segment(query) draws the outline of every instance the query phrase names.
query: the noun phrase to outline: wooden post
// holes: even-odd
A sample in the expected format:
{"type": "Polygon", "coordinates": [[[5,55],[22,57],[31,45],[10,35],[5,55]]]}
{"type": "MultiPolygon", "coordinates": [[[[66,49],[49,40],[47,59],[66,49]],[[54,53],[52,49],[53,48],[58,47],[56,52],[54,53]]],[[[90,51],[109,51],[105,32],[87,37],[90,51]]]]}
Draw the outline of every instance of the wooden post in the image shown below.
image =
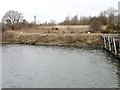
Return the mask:
{"type": "Polygon", "coordinates": [[[107,37],[103,36],[104,40],[104,47],[106,50],[107,47],[106,42],[106,38],[107,37]]]}
{"type": "Polygon", "coordinates": [[[117,51],[116,47],[115,38],[113,38],[113,39],[114,51],[115,51],[114,54],[117,55],[117,51]]]}
{"type": "Polygon", "coordinates": [[[119,42],[118,49],[118,56],[120,59],[120,38],[119,36],[118,41],[119,42]]]}
{"type": "Polygon", "coordinates": [[[109,51],[111,51],[111,45],[110,36],[108,36],[108,39],[109,51]]]}
{"type": "Polygon", "coordinates": [[[109,51],[111,51],[109,52],[113,54],[117,57],[120,58],[120,36],[118,37],[115,36],[117,35],[102,35],[102,37],[104,41],[104,48],[109,51]]]}

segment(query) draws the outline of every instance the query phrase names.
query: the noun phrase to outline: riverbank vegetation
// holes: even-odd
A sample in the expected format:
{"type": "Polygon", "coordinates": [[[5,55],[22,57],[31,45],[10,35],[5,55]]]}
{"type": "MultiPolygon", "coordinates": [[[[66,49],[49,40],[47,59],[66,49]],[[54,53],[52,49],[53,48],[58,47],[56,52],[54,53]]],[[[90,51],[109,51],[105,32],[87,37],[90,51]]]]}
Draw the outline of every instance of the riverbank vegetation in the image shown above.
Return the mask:
{"type": "Polygon", "coordinates": [[[35,45],[44,44],[68,44],[85,45],[102,45],[101,36],[104,33],[108,33],[106,34],[113,33],[120,33],[120,25],[118,22],[118,16],[116,15],[117,11],[116,9],[112,8],[109,9],[102,12],[97,16],[81,17],[80,18],[76,15],[73,17],[71,17],[67,16],[64,21],[57,24],[56,24],[54,20],[51,20],[48,24],[47,22],[39,24],[38,25],[35,21],[30,23],[25,19],[23,17],[22,13],[20,13],[16,11],[9,11],[6,13],[5,14],[2,20],[1,26],[2,28],[2,42],[5,43],[14,43],[33,44],[37,44],[35,45]]]}
{"type": "Polygon", "coordinates": [[[31,44],[37,44],[35,45],[44,44],[73,44],[88,45],[99,45],[103,44],[99,41],[101,41],[101,35],[99,34],[90,34],[90,35],[82,33],[76,33],[68,34],[64,33],[60,34],[59,33],[55,34],[49,33],[50,34],[46,33],[38,33],[34,32],[34,33],[32,32],[31,34],[31,30],[26,31],[28,32],[24,31],[20,30],[22,31],[8,31],[3,33],[3,42],[6,43],[16,43],[31,44]]]}

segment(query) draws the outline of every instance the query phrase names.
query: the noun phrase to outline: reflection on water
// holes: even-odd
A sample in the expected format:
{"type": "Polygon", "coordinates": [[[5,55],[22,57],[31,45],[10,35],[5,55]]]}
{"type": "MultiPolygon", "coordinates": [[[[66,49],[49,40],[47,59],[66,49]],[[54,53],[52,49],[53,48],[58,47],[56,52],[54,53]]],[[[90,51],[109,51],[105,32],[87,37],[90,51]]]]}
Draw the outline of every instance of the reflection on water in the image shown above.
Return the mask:
{"type": "Polygon", "coordinates": [[[118,86],[118,78],[117,74],[116,74],[118,70],[117,61],[115,63],[115,59],[110,56],[109,56],[103,51],[99,49],[97,50],[80,49],[76,48],[55,47],[37,46],[17,45],[5,45],[7,46],[3,46],[3,74],[3,88],[43,88],[47,87],[52,88],[91,88],[95,87],[96,88],[117,88],[118,86]]]}

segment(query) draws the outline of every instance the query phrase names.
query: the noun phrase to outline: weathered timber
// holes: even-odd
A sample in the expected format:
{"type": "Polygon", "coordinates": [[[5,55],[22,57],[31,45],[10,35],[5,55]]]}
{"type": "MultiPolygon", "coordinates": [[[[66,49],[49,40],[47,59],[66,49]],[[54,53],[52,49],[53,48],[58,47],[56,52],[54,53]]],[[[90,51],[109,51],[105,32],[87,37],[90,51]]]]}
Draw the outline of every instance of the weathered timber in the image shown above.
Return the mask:
{"type": "Polygon", "coordinates": [[[120,35],[102,35],[102,36],[104,43],[104,49],[105,49],[116,56],[116,57],[120,58],[120,35]]]}

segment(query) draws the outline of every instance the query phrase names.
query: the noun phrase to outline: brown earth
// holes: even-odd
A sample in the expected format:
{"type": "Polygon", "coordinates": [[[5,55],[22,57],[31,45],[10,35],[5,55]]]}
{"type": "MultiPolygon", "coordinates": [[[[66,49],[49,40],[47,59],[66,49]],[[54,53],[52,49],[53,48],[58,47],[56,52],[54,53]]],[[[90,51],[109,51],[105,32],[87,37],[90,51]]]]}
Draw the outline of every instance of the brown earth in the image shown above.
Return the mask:
{"type": "Polygon", "coordinates": [[[33,44],[38,45],[42,44],[57,45],[67,45],[65,44],[74,45],[72,44],[77,45],[83,45],[81,46],[88,45],[93,45],[91,46],[98,45],[102,45],[102,43],[101,34],[99,33],[92,33],[92,34],[77,32],[71,32],[73,33],[67,32],[61,32],[61,30],[47,29],[45,29],[49,31],[47,32],[42,32],[45,30],[35,29],[34,30],[32,29],[30,30],[16,30],[12,31],[14,30],[5,31],[2,36],[2,42],[5,43],[15,43],[22,44],[20,43],[25,44],[33,44]]]}

